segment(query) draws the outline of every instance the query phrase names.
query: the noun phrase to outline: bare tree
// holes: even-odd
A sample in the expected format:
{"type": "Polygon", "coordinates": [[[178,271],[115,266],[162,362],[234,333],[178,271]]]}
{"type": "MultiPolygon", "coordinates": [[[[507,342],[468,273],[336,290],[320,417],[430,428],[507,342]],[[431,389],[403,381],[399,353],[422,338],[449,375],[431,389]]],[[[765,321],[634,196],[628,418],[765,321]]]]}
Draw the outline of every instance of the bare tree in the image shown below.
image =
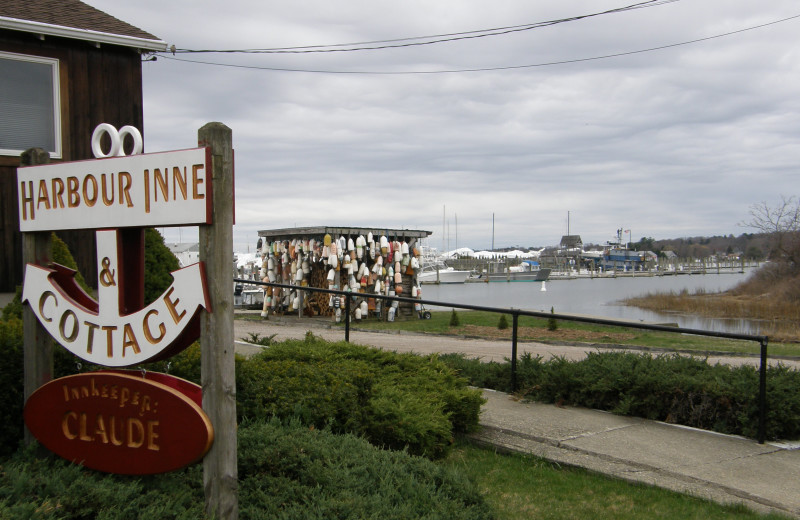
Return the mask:
{"type": "Polygon", "coordinates": [[[750,207],[750,220],[743,223],[745,226],[753,228],[770,237],[770,258],[775,261],[787,263],[792,270],[797,269],[800,264],[800,199],[794,196],[781,196],[780,202],[773,206],[763,201],[750,207]]]}

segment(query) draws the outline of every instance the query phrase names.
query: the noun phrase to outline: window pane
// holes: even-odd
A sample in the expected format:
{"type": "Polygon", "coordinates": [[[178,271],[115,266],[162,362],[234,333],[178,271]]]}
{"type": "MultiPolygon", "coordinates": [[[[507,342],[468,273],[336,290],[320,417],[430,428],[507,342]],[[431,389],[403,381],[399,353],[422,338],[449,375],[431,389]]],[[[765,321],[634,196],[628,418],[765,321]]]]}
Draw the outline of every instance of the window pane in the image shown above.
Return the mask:
{"type": "Polygon", "coordinates": [[[54,104],[54,82],[53,68],[56,64],[10,59],[0,56],[0,149],[21,151],[33,147],[39,147],[51,152],[57,152],[55,131],[56,125],[56,116],[54,104]]]}

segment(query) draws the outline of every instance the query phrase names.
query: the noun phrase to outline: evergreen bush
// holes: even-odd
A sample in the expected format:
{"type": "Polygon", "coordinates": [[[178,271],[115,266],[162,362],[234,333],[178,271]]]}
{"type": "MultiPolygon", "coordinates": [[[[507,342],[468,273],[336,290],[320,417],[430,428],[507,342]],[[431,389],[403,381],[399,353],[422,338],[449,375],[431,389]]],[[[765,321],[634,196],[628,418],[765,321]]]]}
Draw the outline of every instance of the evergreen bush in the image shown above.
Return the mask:
{"type": "Polygon", "coordinates": [[[22,321],[14,316],[7,320],[0,320],[0,355],[4,361],[0,365],[0,393],[4,397],[0,402],[0,457],[9,455],[16,450],[23,435],[23,420],[22,416],[23,406],[23,326],[22,321]]]}
{"type": "Polygon", "coordinates": [[[460,326],[460,320],[458,315],[455,309],[452,309],[451,318],[450,316],[449,326],[452,327],[456,327],[460,326]]]}
{"type": "Polygon", "coordinates": [[[154,228],[145,228],[145,247],[144,299],[146,305],[154,301],[173,283],[171,273],[179,269],[180,265],[176,257],[165,244],[162,235],[154,228]]]}
{"type": "Polygon", "coordinates": [[[54,233],[51,234],[52,248],[52,258],[53,262],[64,266],[76,271],[75,278],[76,283],[85,291],[91,295],[91,289],[81,274],[78,270],[77,264],[68,248],[67,244],[54,233]]]}
{"type": "MultiPolygon", "coordinates": [[[[239,517],[243,519],[267,518],[296,519],[415,519],[491,520],[493,514],[474,484],[459,474],[427,460],[404,453],[381,450],[352,435],[337,435],[305,426],[298,420],[280,421],[272,419],[242,426],[239,430],[239,517]]],[[[202,463],[178,471],[150,476],[127,476],[106,474],[86,469],[57,457],[37,458],[35,446],[17,452],[0,466],[0,518],[115,519],[149,520],[166,518],[185,520],[205,520],[202,463]]]]}
{"type": "MultiPolygon", "coordinates": [[[[754,437],[758,434],[758,398],[759,376],[757,368],[751,365],[733,366],[720,364],[710,365],[705,359],[675,354],[659,355],[605,352],[591,352],[582,360],[572,362],[560,356],[547,360],[524,353],[517,362],[517,378],[520,394],[531,400],[587,407],[726,433],[754,437]]],[[[800,371],[779,365],[767,368],[767,415],[766,434],[769,439],[800,439],[800,371]]],[[[510,374],[509,364],[485,363],[456,356],[441,356],[442,360],[455,369],[473,384],[508,392],[510,388],[510,377],[502,377],[503,372],[510,374]]]]}
{"type": "Polygon", "coordinates": [[[505,314],[501,314],[499,319],[498,322],[497,327],[499,330],[503,330],[507,329],[509,325],[505,314]]]}
{"type": "Polygon", "coordinates": [[[342,342],[330,343],[312,336],[302,341],[288,341],[276,344],[248,359],[239,358],[237,365],[237,412],[242,420],[264,420],[270,417],[299,417],[307,424],[319,428],[328,427],[336,433],[347,432],[362,435],[379,446],[396,449],[406,449],[413,454],[434,458],[443,456],[452,441],[454,433],[472,431],[478,427],[478,417],[483,400],[480,390],[467,388],[465,379],[458,376],[435,356],[421,356],[384,351],[342,342]]]}
{"type": "MultiPolygon", "coordinates": [[[[552,316],[549,319],[548,317],[547,325],[547,329],[550,331],[556,331],[558,328],[558,324],[556,319],[552,316]]],[[[550,311],[551,315],[555,314],[554,313],[554,309],[552,306],[550,311]]]]}

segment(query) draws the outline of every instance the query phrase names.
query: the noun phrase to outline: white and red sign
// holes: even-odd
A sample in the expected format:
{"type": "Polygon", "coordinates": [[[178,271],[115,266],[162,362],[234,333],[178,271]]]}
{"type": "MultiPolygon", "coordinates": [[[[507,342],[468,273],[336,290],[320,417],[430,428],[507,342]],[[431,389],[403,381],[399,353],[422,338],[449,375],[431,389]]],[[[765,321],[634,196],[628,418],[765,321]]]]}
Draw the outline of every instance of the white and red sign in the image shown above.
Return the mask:
{"type": "Polygon", "coordinates": [[[210,151],[207,147],[169,152],[126,156],[18,168],[17,172],[20,231],[24,232],[81,229],[172,226],[210,224],[212,215],[210,151]]]}
{"type": "MultiPolygon", "coordinates": [[[[141,137],[137,129],[128,126],[119,131],[106,123],[97,127],[91,141],[96,160],[26,167],[17,170],[21,232],[95,228],[97,247],[97,300],[85,293],[74,281],[75,272],[59,265],[26,265],[22,297],[43,327],[62,346],[85,361],[107,367],[127,367],[172,356],[199,337],[199,312],[210,310],[204,267],[201,262],[173,272],[173,283],[151,303],[144,305],[144,234],[143,227],[212,224],[211,149],[203,148],[145,155],[123,156],[122,142],[127,134],[134,138],[134,154],[141,150],[141,137]],[[112,146],[108,155],[99,150],[103,133],[110,135],[112,146]]],[[[103,471],[133,474],[156,473],[176,469],[204,457],[213,440],[213,428],[200,406],[200,387],[164,374],[148,379],[130,373],[99,372],[70,376],[46,383],[29,397],[25,406],[25,420],[31,432],[46,446],[63,457],[103,471]]]]}

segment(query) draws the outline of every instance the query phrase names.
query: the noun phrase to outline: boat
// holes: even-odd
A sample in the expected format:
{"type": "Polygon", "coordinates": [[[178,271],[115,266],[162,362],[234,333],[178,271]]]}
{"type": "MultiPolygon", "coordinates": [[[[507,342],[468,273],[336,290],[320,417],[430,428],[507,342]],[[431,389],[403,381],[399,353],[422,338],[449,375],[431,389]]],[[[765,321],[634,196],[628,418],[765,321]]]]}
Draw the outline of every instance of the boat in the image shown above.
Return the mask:
{"type": "Polygon", "coordinates": [[[435,262],[424,264],[417,275],[417,281],[421,284],[452,284],[465,283],[471,272],[466,270],[457,270],[450,266],[445,265],[442,261],[435,261],[435,262]]]}
{"type": "MultiPolygon", "coordinates": [[[[524,260],[518,265],[482,274],[489,282],[510,281],[528,281],[543,282],[549,279],[551,268],[541,268],[538,262],[533,260],[524,260]]],[[[495,265],[505,265],[500,262],[495,265]]]]}

